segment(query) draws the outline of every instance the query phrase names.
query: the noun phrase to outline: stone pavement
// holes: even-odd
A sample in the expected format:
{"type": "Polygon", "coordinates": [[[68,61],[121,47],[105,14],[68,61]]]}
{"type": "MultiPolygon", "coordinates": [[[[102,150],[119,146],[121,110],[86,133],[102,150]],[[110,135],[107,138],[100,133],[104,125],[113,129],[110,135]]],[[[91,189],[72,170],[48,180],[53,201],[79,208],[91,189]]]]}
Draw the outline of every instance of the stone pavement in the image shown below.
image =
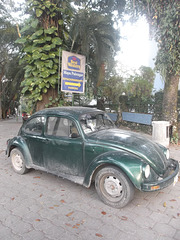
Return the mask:
{"type": "MultiPolygon", "coordinates": [[[[79,185],[47,173],[33,170],[24,175],[18,175],[12,169],[9,159],[5,156],[6,140],[16,135],[21,123],[9,120],[7,121],[0,121],[0,240],[42,240],[62,240],[77,240],[105,239],[128,240],[140,240],[144,239],[149,240],[180,240],[180,178],[176,185],[157,192],[149,193],[135,192],[135,198],[129,205],[122,209],[114,209],[103,204],[98,198],[93,185],[89,190],[79,185]]],[[[170,146],[170,155],[180,161],[180,146],[170,146]]]]}

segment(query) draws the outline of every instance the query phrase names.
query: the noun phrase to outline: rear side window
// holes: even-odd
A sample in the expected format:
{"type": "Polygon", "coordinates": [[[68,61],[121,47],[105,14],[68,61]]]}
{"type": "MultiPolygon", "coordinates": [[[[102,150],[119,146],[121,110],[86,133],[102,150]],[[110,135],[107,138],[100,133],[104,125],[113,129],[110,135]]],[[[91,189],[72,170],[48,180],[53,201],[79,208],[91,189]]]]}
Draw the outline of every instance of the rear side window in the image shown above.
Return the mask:
{"type": "Polygon", "coordinates": [[[29,134],[37,135],[41,135],[42,133],[45,120],[45,118],[43,117],[36,117],[34,118],[27,122],[27,123],[24,128],[24,132],[28,133],[29,134]]]}

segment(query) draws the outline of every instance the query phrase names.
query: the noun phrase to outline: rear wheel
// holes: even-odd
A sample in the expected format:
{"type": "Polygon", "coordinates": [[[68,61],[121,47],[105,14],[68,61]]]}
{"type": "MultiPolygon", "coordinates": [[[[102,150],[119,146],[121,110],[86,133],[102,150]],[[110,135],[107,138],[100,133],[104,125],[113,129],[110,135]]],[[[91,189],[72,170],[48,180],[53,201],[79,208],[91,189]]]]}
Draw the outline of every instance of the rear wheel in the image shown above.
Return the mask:
{"type": "Polygon", "coordinates": [[[121,208],[128,204],[133,198],[134,194],[134,187],[132,183],[129,179],[125,174],[124,172],[117,168],[113,167],[105,167],[98,172],[95,179],[95,184],[96,190],[101,200],[106,204],[112,207],[117,208],[121,208]]]}
{"type": "Polygon", "coordinates": [[[20,150],[16,148],[15,148],[11,151],[10,156],[11,161],[14,171],[19,174],[26,174],[24,173],[28,172],[28,170],[25,165],[25,162],[24,157],[20,150]]]}

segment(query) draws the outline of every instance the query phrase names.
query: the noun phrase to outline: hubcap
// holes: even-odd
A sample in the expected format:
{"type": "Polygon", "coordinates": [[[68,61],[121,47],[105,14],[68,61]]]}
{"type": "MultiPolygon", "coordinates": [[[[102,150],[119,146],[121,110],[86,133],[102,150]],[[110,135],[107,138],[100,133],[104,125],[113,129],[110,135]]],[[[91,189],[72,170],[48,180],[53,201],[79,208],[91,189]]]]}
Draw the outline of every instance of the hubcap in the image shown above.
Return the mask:
{"type": "Polygon", "coordinates": [[[12,161],[14,166],[17,170],[21,170],[23,165],[23,162],[21,156],[19,154],[15,154],[14,156],[13,154],[12,161]]]}
{"type": "Polygon", "coordinates": [[[108,176],[108,178],[107,176],[104,182],[104,187],[107,192],[107,193],[113,197],[118,197],[120,196],[122,191],[122,187],[120,182],[117,178],[112,176],[108,176]]]}

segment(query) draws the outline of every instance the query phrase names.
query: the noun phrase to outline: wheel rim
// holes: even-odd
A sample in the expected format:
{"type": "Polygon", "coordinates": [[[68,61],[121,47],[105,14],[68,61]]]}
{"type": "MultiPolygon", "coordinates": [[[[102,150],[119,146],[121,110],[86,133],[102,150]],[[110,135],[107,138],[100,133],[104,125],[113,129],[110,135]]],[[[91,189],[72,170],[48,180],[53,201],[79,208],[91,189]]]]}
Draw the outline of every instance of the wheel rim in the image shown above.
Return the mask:
{"type": "Polygon", "coordinates": [[[120,197],[122,195],[122,191],[123,189],[121,183],[118,178],[117,178],[114,176],[107,176],[104,181],[104,188],[109,195],[114,198],[120,197]]]}
{"type": "Polygon", "coordinates": [[[20,155],[18,154],[13,154],[12,159],[12,163],[15,169],[19,171],[22,169],[23,165],[23,161],[20,155]]]}

